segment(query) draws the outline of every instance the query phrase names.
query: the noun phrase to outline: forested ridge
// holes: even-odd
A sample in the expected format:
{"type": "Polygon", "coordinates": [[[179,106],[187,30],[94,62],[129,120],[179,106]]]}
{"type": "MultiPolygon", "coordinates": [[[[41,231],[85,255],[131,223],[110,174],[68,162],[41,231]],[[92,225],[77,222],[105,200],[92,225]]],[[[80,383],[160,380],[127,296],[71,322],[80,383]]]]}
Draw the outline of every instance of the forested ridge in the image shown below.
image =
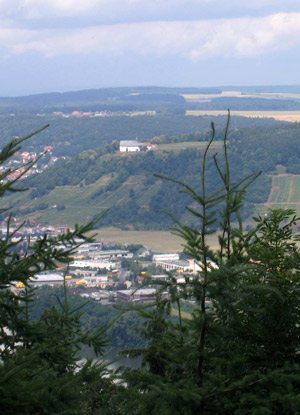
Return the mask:
{"type": "MultiPolygon", "coordinates": [[[[87,184],[95,182],[102,174],[115,173],[125,168],[127,175],[152,172],[165,173],[167,168],[172,168],[179,160],[188,164],[194,150],[149,152],[127,155],[118,155],[118,144],[115,140],[112,146],[100,147],[83,152],[74,158],[67,161],[57,169],[57,175],[53,175],[48,172],[37,178],[28,179],[28,184],[37,186],[40,181],[46,187],[46,179],[52,181],[54,185],[72,185],[77,184],[84,180],[87,184]]],[[[278,163],[290,169],[296,159],[300,161],[300,127],[297,123],[276,127],[267,127],[257,126],[237,129],[231,132],[228,142],[228,149],[232,162],[232,169],[255,169],[258,165],[266,174],[275,173],[278,163]],[[263,159],[264,163],[260,164],[263,159]]],[[[202,132],[193,133],[171,136],[165,135],[154,137],[151,141],[155,143],[166,143],[192,141],[207,141],[209,137],[209,128],[202,132]]],[[[219,127],[216,131],[216,141],[221,138],[223,131],[219,127]]],[[[179,169],[175,169],[173,174],[184,174],[186,173],[179,169]]],[[[202,150],[196,150],[198,157],[202,150]]]]}
{"type": "MultiPolygon", "coordinates": [[[[40,207],[46,210],[50,202],[47,198],[50,192],[56,202],[66,208],[65,214],[68,210],[68,200],[61,200],[54,195],[61,188],[70,186],[81,187],[78,196],[78,205],[111,208],[109,213],[102,221],[102,225],[116,225],[121,227],[132,225],[137,228],[160,229],[170,226],[171,220],[156,212],[160,210],[166,210],[171,202],[175,214],[186,220],[190,220],[185,208],[188,202],[186,195],[176,193],[176,185],[165,182],[154,176],[154,172],[193,184],[195,175],[200,171],[203,148],[199,147],[173,150],[159,150],[136,154],[122,155],[118,152],[118,142],[113,144],[86,151],[60,165],[49,169],[44,173],[25,180],[23,185],[30,186],[30,192],[18,197],[19,214],[25,213],[23,204],[38,212],[40,207]]],[[[235,181],[243,175],[261,170],[262,174],[249,189],[242,212],[244,218],[252,214],[254,204],[266,202],[270,193],[271,185],[270,174],[277,174],[277,166],[283,166],[289,173],[300,174],[300,126],[296,123],[278,127],[255,127],[241,128],[230,132],[228,140],[228,154],[232,168],[232,176],[235,181]]],[[[182,142],[182,148],[185,141],[198,142],[206,141],[209,137],[209,129],[199,133],[193,133],[176,136],[156,136],[152,141],[156,143],[182,142]]],[[[207,187],[211,190],[217,187],[216,170],[213,161],[213,155],[221,151],[222,146],[212,148],[209,153],[207,177],[207,187]]],[[[220,142],[223,132],[222,128],[216,128],[216,142],[220,142]]],[[[10,197],[2,199],[6,206],[12,202],[10,197]]]]}
{"type": "Polygon", "coordinates": [[[75,110],[86,111],[110,111],[114,112],[148,110],[155,111],[161,114],[169,114],[184,115],[186,110],[194,109],[217,110],[226,110],[230,108],[234,110],[299,110],[300,106],[299,98],[295,95],[290,98],[279,94],[285,92],[297,94],[298,86],[283,87],[230,87],[209,88],[182,88],[148,87],[106,88],[67,92],[63,93],[49,93],[15,97],[0,97],[0,114],[35,114],[39,113],[45,115],[57,111],[71,112],[75,110]],[[191,102],[185,99],[186,96],[196,97],[201,96],[200,102],[191,102]],[[223,96],[222,93],[228,91],[236,91],[239,96],[223,96]],[[278,96],[263,95],[270,91],[277,92],[278,96]]]}
{"type": "Polygon", "coordinates": [[[148,96],[149,100],[154,99],[158,96],[165,97],[165,96],[169,99],[170,95],[175,95],[175,97],[185,93],[196,94],[221,94],[221,88],[200,88],[192,87],[180,88],[156,87],[146,86],[144,87],[128,87],[92,89],[59,93],[51,93],[37,94],[18,97],[0,97],[0,105],[9,106],[19,106],[42,105],[45,107],[51,107],[55,105],[61,105],[66,106],[74,104],[100,102],[104,102],[110,99],[134,99],[137,94],[137,99],[140,94],[148,96]]]}
{"type": "MultiPolygon", "coordinates": [[[[141,141],[147,141],[156,136],[166,135],[170,136],[188,133],[202,132],[209,129],[209,123],[213,120],[217,128],[223,127],[226,117],[197,116],[173,115],[168,114],[162,115],[143,115],[131,117],[124,115],[120,115],[101,117],[72,117],[66,118],[50,114],[42,116],[34,114],[17,114],[13,116],[0,116],[0,148],[15,136],[22,136],[25,131],[34,131],[46,124],[50,124],[50,128],[33,137],[30,141],[24,143],[24,149],[37,151],[39,149],[43,150],[43,146],[52,145],[54,156],[75,156],[85,150],[94,149],[111,143],[115,140],[129,140],[137,138],[141,141]]],[[[285,123],[269,119],[254,119],[243,117],[234,117],[234,126],[238,128],[254,125],[261,126],[281,125],[285,123]]]]}
{"type": "MultiPolygon", "coordinates": [[[[44,209],[48,195],[62,187],[77,186],[80,190],[80,200],[87,205],[103,207],[110,207],[110,211],[102,221],[101,225],[125,226],[130,225],[141,228],[156,229],[166,229],[172,222],[164,215],[157,213],[158,210],[166,210],[171,203],[174,213],[181,218],[190,219],[184,207],[189,203],[186,195],[177,193],[177,185],[168,183],[154,176],[155,173],[169,176],[171,173],[174,178],[192,184],[201,167],[201,159],[204,151],[196,148],[177,151],[151,151],[144,153],[125,155],[121,156],[115,153],[111,146],[105,149],[87,151],[61,165],[50,168],[44,173],[25,180],[23,185],[30,186],[31,190],[23,195],[12,196],[19,200],[14,213],[21,216],[25,213],[22,208],[22,204],[44,209]]],[[[265,172],[252,187],[248,197],[248,204],[243,216],[250,215],[252,203],[265,203],[270,191],[270,180],[265,172]]],[[[229,153],[234,161],[233,177],[237,178],[246,172],[253,171],[250,163],[246,163],[237,143],[238,148],[229,153]]],[[[219,184],[214,166],[212,157],[218,150],[212,150],[208,166],[207,185],[210,190],[216,189],[219,184]]],[[[11,197],[3,198],[3,203],[11,203],[11,197]]],[[[57,203],[64,203],[67,211],[67,202],[57,199],[57,203]]]]}

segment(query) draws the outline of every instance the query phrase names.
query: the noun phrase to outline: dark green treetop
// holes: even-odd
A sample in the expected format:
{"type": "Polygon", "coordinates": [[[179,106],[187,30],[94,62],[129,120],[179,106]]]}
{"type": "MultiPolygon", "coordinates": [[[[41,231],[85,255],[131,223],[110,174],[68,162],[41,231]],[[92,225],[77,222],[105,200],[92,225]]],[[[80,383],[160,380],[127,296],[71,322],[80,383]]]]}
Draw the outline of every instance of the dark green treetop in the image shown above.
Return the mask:
{"type": "Polygon", "coordinates": [[[183,239],[185,251],[199,265],[199,271],[192,277],[186,274],[185,283],[178,284],[170,274],[169,281],[159,284],[169,291],[169,299],[158,299],[155,310],[140,311],[147,319],[143,335],[150,340],[147,349],[133,351],[133,355],[141,353],[145,367],[134,371],[124,371],[124,377],[128,383],[131,399],[124,403],[131,414],[193,415],[206,415],[210,414],[237,415],[298,414],[300,397],[299,346],[299,306],[300,302],[299,277],[299,253],[293,228],[297,219],[292,211],[271,210],[267,217],[257,217],[257,226],[249,232],[245,232],[239,213],[246,189],[259,173],[247,177],[237,182],[232,182],[227,151],[228,123],[224,140],[224,161],[214,156],[216,169],[223,185],[211,194],[207,194],[205,180],[207,159],[214,132],[203,157],[200,192],[180,181],[166,178],[180,185],[180,191],[189,194],[193,203],[186,209],[198,219],[198,226],[189,226],[173,217],[176,225],[171,229],[183,239]],[[220,220],[219,249],[214,252],[207,242],[207,236],[213,232],[214,224],[220,220]],[[188,319],[181,311],[186,300],[194,304],[194,310],[188,319]],[[179,315],[177,320],[170,318],[170,310],[176,308],[179,315]]]}
{"type": "MultiPolygon", "coordinates": [[[[100,413],[119,413],[115,410],[109,411],[109,402],[116,388],[110,379],[104,376],[107,372],[106,364],[87,361],[79,362],[77,352],[84,345],[92,347],[97,355],[101,355],[106,345],[104,338],[104,328],[100,327],[92,333],[82,331],[80,321],[80,310],[74,310],[68,301],[66,291],[64,299],[59,305],[46,310],[38,321],[32,322],[30,318],[32,291],[29,285],[29,279],[39,271],[55,270],[58,264],[68,264],[78,244],[78,240],[85,242],[94,240],[85,234],[92,230],[95,222],[82,226],[76,226],[74,231],[69,231],[56,237],[45,235],[32,242],[25,237],[17,237],[17,233],[23,226],[11,231],[11,220],[8,220],[7,232],[0,240],[0,399],[0,412],[7,415],[26,414],[96,414],[100,408],[106,408],[100,413]],[[16,289],[16,281],[24,284],[24,290],[16,289]],[[25,253],[18,249],[20,245],[27,247],[25,253]]],[[[7,161],[20,147],[21,143],[32,135],[21,139],[15,139],[6,146],[0,154],[0,165],[5,166],[7,161]]],[[[1,197],[7,192],[20,191],[14,187],[16,180],[8,180],[12,170],[8,168],[1,173],[0,192],[1,197]]],[[[22,167],[26,170],[32,167],[32,162],[22,167]]]]}

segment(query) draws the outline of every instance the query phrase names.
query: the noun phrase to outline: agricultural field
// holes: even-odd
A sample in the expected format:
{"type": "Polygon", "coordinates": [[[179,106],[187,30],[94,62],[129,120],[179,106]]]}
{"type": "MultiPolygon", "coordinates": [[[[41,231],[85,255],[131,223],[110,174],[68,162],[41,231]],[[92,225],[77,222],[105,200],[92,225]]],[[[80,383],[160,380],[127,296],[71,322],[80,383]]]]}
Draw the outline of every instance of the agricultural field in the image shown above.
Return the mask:
{"type": "Polygon", "coordinates": [[[266,206],[272,208],[289,208],[297,210],[298,214],[300,211],[300,175],[281,174],[276,176],[272,176],[272,185],[271,190],[266,206]]]}
{"type": "MultiPolygon", "coordinates": [[[[160,181],[156,182],[152,185],[151,185],[146,193],[142,193],[138,200],[139,205],[143,206],[148,205],[150,201],[152,196],[158,191],[161,185],[160,181]]],[[[136,188],[133,189],[136,191],[136,188]]]]}
{"type": "Polygon", "coordinates": [[[8,208],[12,206],[19,207],[23,209],[30,208],[35,208],[34,212],[26,214],[26,219],[34,219],[40,223],[63,224],[85,223],[91,220],[92,218],[110,207],[130,200],[130,190],[133,190],[138,195],[141,190],[141,198],[143,198],[143,205],[146,205],[159,186],[159,182],[150,187],[150,193],[143,191],[143,185],[144,176],[138,175],[128,177],[128,180],[115,190],[96,194],[105,187],[110,178],[109,176],[104,176],[95,183],[81,187],[79,186],[59,186],[37,200],[30,197],[30,192],[15,193],[3,199],[1,207],[8,208]],[[38,208],[42,205],[46,205],[49,207],[42,209],[38,208]]]}
{"type": "Polygon", "coordinates": [[[243,98],[253,98],[274,99],[287,99],[300,100],[300,93],[294,93],[288,92],[290,93],[280,92],[254,92],[244,93],[239,90],[226,90],[218,94],[181,94],[187,102],[197,102],[210,101],[211,98],[222,98],[226,97],[243,98]]]}
{"type": "Polygon", "coordinates": [[[156,115],[156,111],[152,110],[148,110],[146,111],[134,111],[129,113],[130,116],[137,116],[152,115],[156,115]]]}
{"type": "MultiPolygon", "coordinates": [[[[231,110],[231,116],[243,116],[251,118],[256,118],[254,117],[263,118],[273,118],[277,120],[291,122],[300,122],[300,111],[243,111],[231,110]]],[[[185,115],[199,116],[208,115],[213,116],[224,115],[226,116],[228,112],[224,110],[187,110],[185,115]]]]}
{"type": "Polygon", "coordinates": [[[235,97],[248,98],[253,98],[253,96],[259,97],[263,97],[259,94],[244,94],[240,91],[232,90],[234,91],[224,91],[223,90],[221,94],[181,94],[185,99],[188,102],[209,102],[213,98],[235,97]]]}
{"type": "MultiPolygon", "coordinates": [[[[115,228],[101,228],[97,233],[96,239],[99,240],[124,244],[140,244],[153,250],[159,252],[179,252],[183,250],[183,241],[177,236],[168,231],[125,231],[115,228]]],[[[218,234],[208,235],[208,243],[212,249],[216,249],[218,246],[218,234]]]]}
{"type": "MultiPolygon", "coordinates": [[[[300,94],[298,93],[292,93],[274,92],[265,92],[263,93],[257,94],[258,97],[265,98],[278,99],[276,98],[287,99],[291,99],[300,100],[300,94]]],[[[251,96],[253,96],[252,94],[251,96]]]]}

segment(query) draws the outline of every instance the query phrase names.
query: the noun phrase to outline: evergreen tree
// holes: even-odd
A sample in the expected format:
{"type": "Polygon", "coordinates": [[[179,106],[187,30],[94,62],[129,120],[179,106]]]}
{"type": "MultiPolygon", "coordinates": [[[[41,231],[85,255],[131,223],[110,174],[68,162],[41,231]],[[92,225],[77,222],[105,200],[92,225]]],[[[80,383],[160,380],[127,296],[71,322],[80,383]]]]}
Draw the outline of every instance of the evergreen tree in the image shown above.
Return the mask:
{"type": "Polygon", "coordinates": [[[158,300],[154,311],[140,311],[148,320],[143,335],[150,341],[147,349],[131,351],[133,355],[141,354],[145,367],[132,371],[125,371],[124,377],[128,383],[131,399],[124,403],[131,414],[194,415],[299,414],[299,305],[299,254],[295,243],[297,239],[291,230],[297,219],[292,211],[271,211],[267,218],[257,217],[257,228],[249,232],[244,232],[239,213],[246,189],[259,174],[249,176],[239,182],[232,183],[227,150],[228,120],[224,140],[224,160],[220,161],[217,155],[212,156],[223,186],[210,195],[206,193],[206,166],[208,161],[210,146],[214,138],[214,126],[212,126],[212,136],[203,157],[200,193],[181,181],[165,178],[180,185],[180,191],[188,194],[194,203],[186,208],[199,222],[198,227],[189,226],[179,221],[168,212],[175,222],[173,232],[183,239],[186,253],[196,261],[201,270],[193,277],[186,275],[184,284],[178,284],[171,275],[166,283],[159,282],[169,291],[169,299],[158,300]],[[218,219],[220,223],[219,250],[213,251],[208,245],[207,236],[214,232],[218,219]],[[196,304],[190,319],[183,319],[180,306],[187,300],[191,300],[196,304]],[[180,316],[176,321],[170,318],[170,310],[175,304],[180,316]],[[238,227],[233,227],[232,222],[238,223],[238,227]]]}
{"type": "MultiPolygon", "coordinates": [[[[56,237],[44,236],[33,242],[15,236],[22,226],[11,231],[11,220],[8,220],[6,235],[0,239],[0,371],[0,413],[8,415],[27,414],[96,414],[99,408],[104,408],[103,413],[117,413],[117,411],[108,412],[109,403],[116,387],[106,375],[106,365],[89,361],[79,362],[77,353],[82,345],[92,346],[96,354],[101,355],[106,344],[103,327],[91,333],[81,331],[79,310],[72,310],[68,302],[66,291],[64,301],[58,306],[45,311],[40,320],[34,323],[30,321],[30,307],[32,296],[32,290],[29,285],[30,279],[39,271],[55,270],[58,263],[67,265],[78,244],[78,238],[84,242],[93,240],[85,234],[92,230],[95,223],[92,222],[85,226],[76,226],[74,231],[69,231],[56,237]],[[16,282],[22,283],[24,287],[23,291],[16,288],[16,282]],[[24,247],[25,241],[27,246],[25,253],[21,253],[20,246],[24,247]]],[[[5,167],[0,178],[0,195],[2,196],[7,192],[22,191],[15,186],[18,179],[10,180],[11,173],[20,169],[6,168],[8,159],[21,148],[21,143],[33,134],[22,139],[15,139],[6,146],[0,154],[0,166],[5,167]]],[[[28,163],[21,167],[25,172],[32,167],[32,163],[28,163]]]]}

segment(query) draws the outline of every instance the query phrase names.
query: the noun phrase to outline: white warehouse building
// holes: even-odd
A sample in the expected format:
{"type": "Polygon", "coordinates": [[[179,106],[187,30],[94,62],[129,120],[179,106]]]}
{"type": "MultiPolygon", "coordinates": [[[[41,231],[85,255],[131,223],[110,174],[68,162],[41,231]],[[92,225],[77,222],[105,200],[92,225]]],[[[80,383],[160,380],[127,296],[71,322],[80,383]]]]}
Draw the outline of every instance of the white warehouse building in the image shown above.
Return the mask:
{"type": "Polygon", "coordinates": [[[99,269],[111,269],[115,268],[115,264],[114,262],[104,261],[84,260],[76,260],[70,263],[70,267],[79,268],[99,269]]]}
{"type": "Polygon", "coordinates": [[[175,253],[162,253],[160,254],[154,254],[152,258],[153,262],[166,261],[178,261],[179,259],[179,254],[175,253]]]}

